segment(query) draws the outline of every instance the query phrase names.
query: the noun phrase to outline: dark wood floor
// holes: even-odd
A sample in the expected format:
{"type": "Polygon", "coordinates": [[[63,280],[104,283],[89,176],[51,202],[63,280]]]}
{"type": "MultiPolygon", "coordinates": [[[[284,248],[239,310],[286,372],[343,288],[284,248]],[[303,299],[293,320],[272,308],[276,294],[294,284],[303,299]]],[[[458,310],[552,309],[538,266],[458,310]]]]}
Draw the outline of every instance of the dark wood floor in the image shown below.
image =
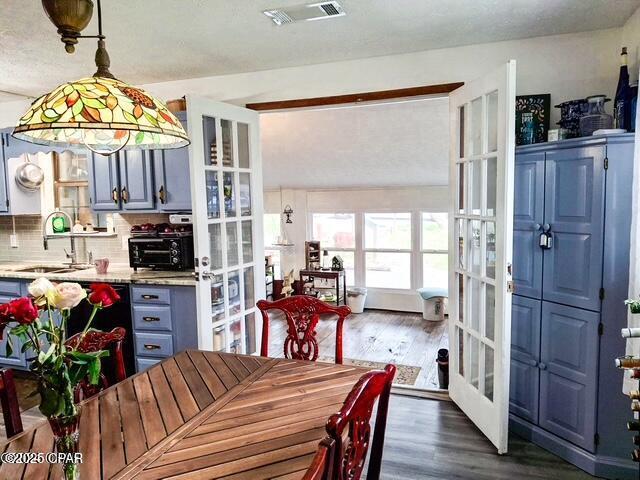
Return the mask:
{"type": "MultiPolygon", "coordinates": [[[[343,340],[343,354],[345,358],[417,366],[422,367],[414,388],[438,389],[436,357],[439,348],[448,348],[448,322],[430,322],[423,320],[421,314],[375,310],[366,310],[361,314],[352,314],[345,320],[343,340]]],[[[321,357],[333,357],[335,346],[335,317],[321,318],[317,331],[321,357]]],[[[286,323],[283,317],[273,314],[271,318],[269,356],[282,356],[283,341],[286,336],[286,323]]]]}
{"type": "Polygon", "coordinates": [[[421,399],[406,396],[392,395],[390,405],[381,476],[382,480],[468,480],[579,480],[595,478],[546,451],[512,434],[508,454],[500,457],[493,446],[452,402],[421,399]]]}

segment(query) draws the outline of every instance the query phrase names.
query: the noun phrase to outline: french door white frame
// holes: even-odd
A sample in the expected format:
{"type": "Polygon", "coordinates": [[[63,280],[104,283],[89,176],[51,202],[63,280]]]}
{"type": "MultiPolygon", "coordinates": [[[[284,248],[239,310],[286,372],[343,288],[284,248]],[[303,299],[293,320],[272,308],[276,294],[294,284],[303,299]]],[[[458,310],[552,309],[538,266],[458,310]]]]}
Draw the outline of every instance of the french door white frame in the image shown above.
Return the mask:
{"type": "Polygon", "coordinates": [[[192,201],[192,210],[194,221],[194,254],[196,258],[198,329],[198,347],[204,350],[214,350],[214,330],[224,331],[224,342],[216,349],[251,354],[259,350],[262,322],[255,303],[265,296],[264,232],[263,227],[263,187],[258,113],[254,111],[228,104],[187,95],[187,121],[191,142],[189,149],[192,201]],[[207,165],[206,157],[211,153],[205,145],[203,120],[204,116],[215,120],[215,129],[218,146],[218,166],[207,165]],[[213,172],[217,179],[219,218],[208,218],[206,176],[207,172],[213,172]],[[222,278],[224,297],[224,312],[221,318],[214,321],[212,317],[212,280],[222,278]],[[241,168],[239,164],[238,123],[248,124],[249,148],[249,168],[241,168]],[[224,198],[224,173],[232,174],[236,216],[227,216],[224,198]],[[232,155],[232,166],[225,166],[221,120],[231,121],[232,155]],[[251,215],[242,216],[240,174],[249,174],[251,215]],[[251,240],[252,258],[245,262],[243,246],[243,222],[251,222],[251,240]],[[237,275],[238,280],[239,310],[235,311],[229,300],[229,280],[237,275]],[[245,306],[245,285],[244,276],[251,268],[253,272],[253,302],[245,306]],[[227,228],[231,233],[235,228],[235,243],[238,259],[237,265],[228,265],[229,243],[234,235],[227,235],[227,228]],[[247,350],[247,323],[252,317],[255,340],[253,351],[247,350]],[[210,234],[209,227],[219,225],[219,244],[214,247],[210,234]],[[230,328],[239,322],[239,344],[234,343],[234,335],[230,328]],[[221,256],[221,265],[213,265],[215,255],[221,256]]]}

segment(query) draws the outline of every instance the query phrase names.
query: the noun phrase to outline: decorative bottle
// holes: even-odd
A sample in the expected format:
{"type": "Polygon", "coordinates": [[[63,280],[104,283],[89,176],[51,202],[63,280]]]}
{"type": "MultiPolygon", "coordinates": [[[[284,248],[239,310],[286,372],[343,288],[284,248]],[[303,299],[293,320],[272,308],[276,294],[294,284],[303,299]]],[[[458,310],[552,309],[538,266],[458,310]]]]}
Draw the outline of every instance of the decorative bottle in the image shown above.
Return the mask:
{"type": "Polygon", "coordinates": [[[629,76],[627,62],[627,48],[623,46],[621,54],[621,61],[619,77],[614,104],[614,111],[615,127],[620,129],[631,130],[630,120],[631,115],[630,96],[631,92],[629,82],[629,76]]]}

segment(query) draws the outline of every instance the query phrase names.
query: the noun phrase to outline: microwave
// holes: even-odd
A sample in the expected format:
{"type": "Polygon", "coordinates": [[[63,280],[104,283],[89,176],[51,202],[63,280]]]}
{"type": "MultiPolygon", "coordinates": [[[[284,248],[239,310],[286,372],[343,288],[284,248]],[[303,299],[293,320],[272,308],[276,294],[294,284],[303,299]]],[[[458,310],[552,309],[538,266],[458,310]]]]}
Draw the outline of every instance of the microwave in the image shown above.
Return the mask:
{"type": "Polygon", "coordinates": [[[193,236],[180,236],[178,237],[163,238],[155,237],[132,237],[128,239],[129,257],[130,265],[136,272],[138,268],[150,268],[158,270],[188,270],[194,268],[194,257],[193,236]]]}

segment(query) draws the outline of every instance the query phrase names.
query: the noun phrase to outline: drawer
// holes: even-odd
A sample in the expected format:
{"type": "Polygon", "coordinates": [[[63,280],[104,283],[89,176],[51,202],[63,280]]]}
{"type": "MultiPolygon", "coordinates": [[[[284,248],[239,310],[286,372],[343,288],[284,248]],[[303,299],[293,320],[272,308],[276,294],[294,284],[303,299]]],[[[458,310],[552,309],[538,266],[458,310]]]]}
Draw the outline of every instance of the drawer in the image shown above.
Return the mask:
{"type": "Polygon", "coordinates": [[[146,333],[136,332],[135,336],[136,348],[136,355],[162,358],[168,357],[173,355],[173,340],[171,334],[153,333],[146,333]]]}
{"type": "Polygon", "coordinates": [[[147,330],[172,331],[171,310],[170,306],[152,305],[133,305],[134,328],[137,330],[147,330]]]}
{"type": "Polygon", "coordinates": [[[137,365],[137,372],[141,372],[160,362],[162,360],[158,358],[145,358],[139,357],[136,359],[137,365]]]}
{"type": "Polygon", "coordinates": [[[3,295],[21,297],[21,282],[17,281],[12,281],[2,280],[0,283],[0,294],[3,295]]]}
{"type": "Polygon", "coordinates": [[[170,289],[166,288],[150,287],[141,287],[137,286],[132,288],[132,303],[144,303],[161,304],[170,305],[170,289]]]}

